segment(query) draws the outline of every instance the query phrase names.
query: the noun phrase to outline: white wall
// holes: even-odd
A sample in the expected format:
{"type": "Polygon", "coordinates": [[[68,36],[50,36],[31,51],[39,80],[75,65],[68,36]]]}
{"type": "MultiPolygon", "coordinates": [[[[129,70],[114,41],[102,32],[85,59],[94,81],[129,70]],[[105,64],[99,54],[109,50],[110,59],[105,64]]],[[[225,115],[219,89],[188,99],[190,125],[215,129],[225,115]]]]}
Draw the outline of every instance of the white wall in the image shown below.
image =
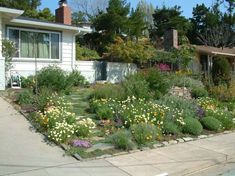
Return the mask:
{"type": "Polygon", "coordinates": [[[81,73],[86,79],[89,83],[94,83],[96,78],[96,62],[94,61],[78,61],[77,60],[75,69],[81,72],[81,73]]]}
{"type": "MultiPolygon", "coordinates": [[[[137,71],[137,67],[135,64],[125,63],[121,63],[107,62],[107,77],[106,81],[113,83],[116,83],[122,81],[127,75],[135,73],[137,71]]],[[[97,61],[77,61],[76,64],[76,69],[81,72],[81,74],[85,77],[88,82],[93,83],[96,81],[96,76],[100,73],[96,73],[98,72],[97,61]]]]}
{"type": "Polygon", "coordinates": [[[107,65],[107,81],[113,83],[119,82],[123,80],[127,75],[135,73],[137,70],[137,66],[135,64],[127,63],[116,63],[108,62],[107,65]]]}
{"type": "Polygon", "coordinates": [[[2,18],[0,15],[0,90],[4,90],[5,88],[5,83],[6,85],[5,80],[5,60],[2,56],[2,36],[3,38],[2,33],[3,35],[2,27],[3,29],[2,24],[2,18]]]}

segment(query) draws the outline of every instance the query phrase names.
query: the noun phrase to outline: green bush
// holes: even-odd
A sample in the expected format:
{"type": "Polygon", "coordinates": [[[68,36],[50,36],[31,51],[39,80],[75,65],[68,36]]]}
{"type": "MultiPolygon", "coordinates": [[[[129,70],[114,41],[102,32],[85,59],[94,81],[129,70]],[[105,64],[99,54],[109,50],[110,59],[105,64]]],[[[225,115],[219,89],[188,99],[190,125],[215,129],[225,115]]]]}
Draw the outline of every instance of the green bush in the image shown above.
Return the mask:
{"type": "Polygon", "coordinates": [[[192,87],[191,94],[193,98],[206,97],[208,96],[208,94],[207,90],[203,87],[194,87],[193,89],[192,87]]]}
{"type": "Polygon", "coordinates": [[[207,117],[208,116],[211,116],[215,118],[221,122],[223,127],[223,129],[228,130],[229,130],[235,127],[235,124],[233,122],[233,116],[231,112],[226,111],[219,109],[218,109],[214,111],[211,110],[206,112],[207,117]]]}
{"type": "Polygon", "coordinates": [[[174,134],[172,135],[176,134],[179,134],[180,133],[180,129],[179,129],[178,125],[171,121],[167,121],[164,123],[163,130],[165,134],[174,134]]]}
{"type": "Polygon", "coordinates": [[[158,103],[166,106],[170,108],[169,112],[171,116],[171,112],[177,109],[178,112],[179,110],[182,114],[182,115],[184,118],[189,117],[195,117],[196,115],[196,105],[194,101],[192,100],[187,100],[181,97],[177,96],[169,95],[164,95],[159,101],[158,99],[158,103]]]}
{"type": "Polygon", "coordinates": [[[148,99],[150,98],[150,94],[149,85],[147,81],[143,78],[143,76],[137,73],[138,74],[130,75],[122,82],[122,85],[124,89],[126,95],[126,99],[129,96],[135,96],[137,98],[143,98],[148,99]]]}
{"type": "Polygon", "coordinates": [[[108,84],[104,84],[106,85],[97,85],[93,87],[93,92],[91,96],[91,98],[100,99],[110,99],[108,98],[122,100],[125,98],[125,93],[123,87],[120,85],[108,84]]]}
{"type": "Polygon", "coordinates": [[[37,76],[38,86],[39,88],[46,87],[54,91],[59,92],[69,89],[71,86],[71,84],[67,84],[67,80],[66,73],[60,68],[56,66],[49,66],[44,68],[40,71],[39,72],[37,76]]]}
{"type": "Polygon", "coordinates": [[[166,79],[166,76],[161,73],[161,72],[156,69],[152,69],[154,68],[150,69],[149,69],[143,72],[142,74],[147,82],[151,91],[153,92],[155,98],[158,98],[167,93],[170,87],[169,86],[168,79],[166,79]]]}
{"type": "Polygon", "coordinates": [[[222,123],[220,121],[213,117],[206,117],[202,119],[201,122],[204,127],[209,130],[214,131],[219,131],[222,127],[222,123]]]}
{"type": "Polygon", "coordinates": [[[35,77],[33,76],[28,76],[27,78],[23,77],[21,77],[21,87],[24,88],[33,88],[35,85],[35,77]]]}
{"type": "Polygon", "coordinates": [[[183,128],[183,132],[186,133],[194,135],[200,135],[202,132],[203,128],[201,124],[198,120],[194,118],[189,117],[184,119],[185,124],[183,128]]]}
{"type": "Polygon", "coordinates": [[[131,126],[132,135],[136,143],[141,146],[142,145],[144,145],[155,140],[157,136],[157,130],[155,126],[151,124],[141,123],[137,124],[131,126]]]}
{"type": "Polygon", "coordinates": [[[23,90],[23,91],[17,94],[16,98],[16,102],[20,105],[29,105],[33,103],[34,103],[35,99],[34,98],[33,92],[29,90],[23,90]]]}
{"type": "Polygon", "coordinates": [[[107,141],[111,143],[116,147],[114,148],[125,150],[132,150],[135,146],[135,145],[132,141],[131,139],[131,135],[129,131],[123,130],[119,130],[121,131],[118,131],[109,137],[107,141]]]}
{"type": "Polygon", "coordinates": [[[88,49],[90,48],[83,47],[78,44],[76,46],[76,59],[79,60],[89,60],[96,59],[100,58],[100,57],[96,51],[94,50],[88,49]]]}
{"type": "Polygon", "coordinates": [[[213,59],[212,75],[213,81],[215,85],[224,84],[226,84],[228,87],[231,80],[231,67],[227,59],[223,57],[217,57],[213,59]]]}
{"type": "Polygon", "coordinates": [[[39,111],[43,112],[48,102],[48,98],[53,94],[53,91],[52,90],[45,87],[41,87],[43,88],[40,88],[38,95],[35,97],[37,108],[39,111]]]}
{"type": "Polygon", "coordinates": [[[84,76],[82,76],[80,72],[75,70],[74,70],[68,75],[67,79],[67,83],[68,85],[77,86],[82,86],[86,84],[86,80],[85,80],[84,76]]]}

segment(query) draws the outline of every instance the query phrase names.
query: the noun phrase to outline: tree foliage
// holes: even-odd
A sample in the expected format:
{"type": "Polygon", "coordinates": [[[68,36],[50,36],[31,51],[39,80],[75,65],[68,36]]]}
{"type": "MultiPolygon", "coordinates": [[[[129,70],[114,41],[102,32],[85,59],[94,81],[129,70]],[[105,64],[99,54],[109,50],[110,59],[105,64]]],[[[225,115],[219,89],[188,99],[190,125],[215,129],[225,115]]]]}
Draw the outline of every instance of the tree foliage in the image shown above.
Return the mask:
{"type": "Polygon", "coordinates": [[[49,8],[44,8],[46,9],[40,10],[38,12],[38,8],[41,4],[41,0],[0,0],[0,6],[4,7],[17,9],[24,10],[24,12],[23,16],[31,17],[32,18],[36,18],[48,21],[54,21],[54,16],[51,12],[49,8]]]}
{"type": "Polygon", "coordinates": [[[190,28],[190,24],[188,20],[183,16],[182,15],[181,7],[177,6],[176,6],[169,8],[165,6],[161,7],[163,8],[159,8],[157,7],[153,15],[154,21],[154,27],[151,31],[151,35],[152,37],[155,36],[162,37],[166,31],[170,28],[178,29],[179,35],[186,35],[188,31],[190,28]]]}

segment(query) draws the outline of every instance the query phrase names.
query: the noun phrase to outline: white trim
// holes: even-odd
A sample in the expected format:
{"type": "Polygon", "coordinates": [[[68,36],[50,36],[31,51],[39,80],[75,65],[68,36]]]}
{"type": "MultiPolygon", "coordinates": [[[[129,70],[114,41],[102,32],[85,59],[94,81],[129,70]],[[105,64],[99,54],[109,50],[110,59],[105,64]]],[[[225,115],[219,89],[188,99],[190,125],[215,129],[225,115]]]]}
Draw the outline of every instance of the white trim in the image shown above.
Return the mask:
{"type": "Polygon", "coordinates": [[[75,32],[80,31],[87,32],[87,30],[80,27],[78,27],[66,25],[55,23],[50,23],[44,22],[34,21],[23,19],[14,19],[12,20],[11,21],[11,22],[16,23],[22,24],[33,25],[43,27],[48,27],[58,29],[68,30],[77,31],[75,32]]]}
{"type": "Polygon", "coordinates": [[[213,51],[210,53],[217,55],[222,55],[231,56],[235,56],[235,54],[228,53],[218,52],[213,52],[213,51]]]}
{"type": "Polygon", "coordinates": [[[10,8],[0,7],[0,12],[7,13],[15,14],[17,15],[21,15],[25,12],[22,10],[12,9],[10,8]]]}
{"type": "Polygon", "coordinates": [[[19,47],[18,49],[19,53],[19,57],[15,57],[14,56],[13,61],[33,61],[36,59],[34,58],[21,57],[20,52],[20,48],[21,38],[20,33],[21,35],[21,31],[36,32],[40,33],[44,33],[49,34],[50,41],[49,44],[49,48],[50,52],[49,54],[50,58],[37,58],[38,61],[52,62],[55,61],[55,62],[62,61],[62,43],[61,45],[62,40],[62,36],[61,32],[50,31],[46,30],[42,30],[30,29],[26,28],[14,27],[8,26],[7,29],[7,39],[9,39],[9,30],[11,29],[15,30],[19,30],[19,47]],[[57,59],[52,59],[51,56],[51,48],[52,50],[51,43],[51,34],[58,34],[59,36],[59,58],[57,59]]]}

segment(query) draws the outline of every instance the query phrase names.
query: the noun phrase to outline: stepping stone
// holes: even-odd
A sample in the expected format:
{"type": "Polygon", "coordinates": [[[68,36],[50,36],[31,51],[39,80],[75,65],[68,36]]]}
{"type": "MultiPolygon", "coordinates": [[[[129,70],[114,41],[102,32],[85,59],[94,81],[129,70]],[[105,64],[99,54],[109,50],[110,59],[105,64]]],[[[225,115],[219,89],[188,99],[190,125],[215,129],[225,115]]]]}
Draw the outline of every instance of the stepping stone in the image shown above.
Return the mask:
{"type": "Polygon", "coordinates": [[[115,148],[114,145],[109,144],[105,143],[100,143],[93,145],[93,146],[85,151],[90,152],[92,152],[96,150],[102,150],[103,151],[113,149],[115,148]]]}
{"type": "Polygon", "coordinates": [[[193,138],[189,137],[186,137],[182,139],[186,142],[193,141],[193,138]]]}
{"type": "Polygon", "coordinates": [[[177,139],[176,139],[179,143],[183,143],[185,141],[183,139],[179,138],[177,139]]]}
{"type": "Polygon", "coordinates": [[[208,138],[207,137],[207,135],[201,135],[197,137],[200,139],[208,138]]]}
{"type": "Polygon", "coordinates": [[[168,146],[170,144],[166,141],[162,142],[163,145],[168,146]]]}
{"type": "Polygon", "coordinates": [[[172,145],[179,143],[175,140],[170,140],[169,143],[171,145],[172,145]]]}

